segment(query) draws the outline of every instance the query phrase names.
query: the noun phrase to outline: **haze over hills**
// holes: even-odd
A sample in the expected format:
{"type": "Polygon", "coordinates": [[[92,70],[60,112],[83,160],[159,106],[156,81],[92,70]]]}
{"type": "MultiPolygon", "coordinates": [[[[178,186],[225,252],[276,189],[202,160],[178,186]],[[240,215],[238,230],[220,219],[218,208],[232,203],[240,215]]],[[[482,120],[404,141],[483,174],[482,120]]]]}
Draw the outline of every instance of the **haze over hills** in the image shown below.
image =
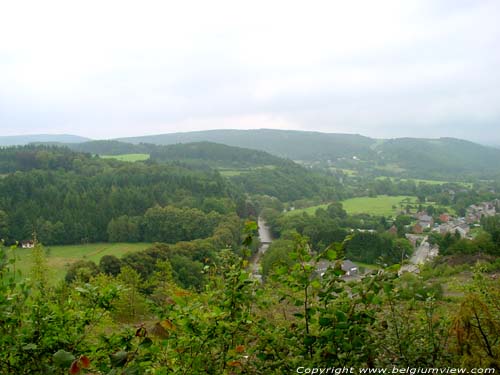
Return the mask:
{"type": "Polygon", "coordinates": [[[0,142],[6,143],[5,139],[9,138],[10,145],[15,142],[21,143],[38,142],[65,145],[75,150],[103,155],[109,154],[144,153],[154,155],[156,159],[175,160],[197,159],[209,161],[208,157],[229,160],[233,158],[251,160],[252,150],[264,151],[271,155],[257,154],[265,159],[273,155],[297,161],[301,161],[309,165],[320,165],[346,169],[372,171],[376,174],[381,175],[438,179],[443,176],[461,178],[465,176],[487,178],[500,174],[496,167],[500,162],[500,149],[453,138],[442,138],[436,139],[414,138],[376,139],[360,135],[265,129],[256,130],[217,130],[177,133],[109,140],[83,142],[86,138],[68,135],[56,136],[34,136],[0,137],[0,142]],[[232,149],[227,146],[246,149],[232,149]],[[200,142],[204,144],[193,145],[200,142]]]}
{"type": "Polygon", "coordinates": [[[132,143],[149,143],[163,145],[206,141],[240,147],[262,150],[279,156],[296,160],[321,160],[355,155],[368,158],[374,154],[369,148],[376,140],[356,134],[323,133],[317,132],[268,129],[242,130],[227,129],[229,130],[213,130],[155,135],[150,136],[116,139],[122,141],[132,143]]]}
{"type": "Polygon", "coordinates": [[[4,146],[25,145],[31,143],[78,143],[90,141],[90,139],[88,138],[75,135],[65,134],[36,134],[32,135],[26,135],[4,136],[0,136],[0,146],[4,146]]]}
{"type": "Polygon", "coordinates": [[[391,175],[398,174],[413,177],[439,178],[443,175],[461,175],[480,176],[484,178],[499,174],[496,166],[500,161],[500,150],[495,148],[474,143],[469,141],[452,138],[442,138],[436,139],[414,138],[376,139],[359,135],[264,129],[257,130],[213,130],[196,132],[165,134],[161,135],[119,139],[126,142],[137,143],[142,142],[158,144],[167,144],[206,141],[215,142],[233,146],[251,148],[264,151],[286,158],[308,162],[324,162],[345,168],[364,169],[371,169],[391,175]]]}

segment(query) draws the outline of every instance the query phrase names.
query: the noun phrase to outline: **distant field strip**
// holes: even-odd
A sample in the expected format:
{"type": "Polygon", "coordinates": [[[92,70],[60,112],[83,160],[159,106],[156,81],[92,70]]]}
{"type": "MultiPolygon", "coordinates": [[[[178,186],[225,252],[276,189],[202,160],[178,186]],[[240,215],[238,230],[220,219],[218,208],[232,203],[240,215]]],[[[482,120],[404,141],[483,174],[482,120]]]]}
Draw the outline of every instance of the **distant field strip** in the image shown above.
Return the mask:
{"type": "MultiPolygon", "coordinates": [[[[413,207],[412,212],[416,212],[416,208],[419,204],[416,196],[394,196],[380,195],[376,197],[360,197],[348,199],[341,202],[348,214],[367,214],[375,216],[394,216],[398,214],[409,205],[413,207]]],[[[300,214],[304,212],[313,215],[318,208],[326,209],[329,204],[322,204],[301,209],[297,209],[286,213],[288,215],[300,214]]],[[[449,212],[453,214],[454,212],[450,207],[437,205],[433,202],[426,202],[421,205],[424,207],[430,206],[439,207],[443,207],[449,212]]]]}
{"type": "Polygon", "coordinates": [[[101,158],[108,159],[114,159],[122,161],[130,162],[143,161],[149,159],[150,155],[148,154],[122,154],[120,155],[100,155],[101,158]]]}
{"type": "MultiPolygon", "coordinates": [[[[359,214],[363,213],[378,216],[388,216],[395,215],[401,209],[401,205],[405,206],[408,204],[413,205],[417,204],[417,198],[412,196],[391,196],[381,195],[376,197],[363,197],[353,198],[342,201],[343,207],[346,210],[348,214],[359,214]]],[[[293,210],[286,213],[290,215],[295,214],[299,214],[303,212],[313,215],[318,208],[326,209],[329,204],[324,204],[301,209],[293,210]]]]}
{"type": "Polygon", "coordinates": [[[379,216],[389,216],[397,214],[397,212],[401,210],[401,206],[405,206],[408,204],[413,205],[417,204],[417,198],[410,196],[388,196],[382,195],[375,197],[362,197],[354,198],[342,201],[343,207],[349,214],[360,214],[362,213],[379,216]]]}
{"type": "MultiPolygon", "coordinates": [[[[80,260],[91,260],[98,264],[101,258],[106,255],[113,255],[119,258],[128,253],[140,251],[149,247],[150,243],[97,243],[93,244],[73,245],[49,246],[45,246],[47,264],[49,268],[50,276],[50,280],[57,281],[63,279],[70,264],[80,260]]],[[[18,248],[13,251],[17,258],[16,267],[22,272],[23,276],[28,275],[32,265],[31,253],[32,249],[24,249],[18,248]]]]}
{"type": "Polygon", "coordinates": [[[464,182],[459,182],[440,180],[418,179],[412,179],[388,177],[382,176],[376,177],[377,180],[389,179],[393,182],[403,182],[412,181],[419,185],[421,184],[436,185],[441,185],[451,183],[457,184],[465,187],[472,188],[472,183],[464,182]]]}

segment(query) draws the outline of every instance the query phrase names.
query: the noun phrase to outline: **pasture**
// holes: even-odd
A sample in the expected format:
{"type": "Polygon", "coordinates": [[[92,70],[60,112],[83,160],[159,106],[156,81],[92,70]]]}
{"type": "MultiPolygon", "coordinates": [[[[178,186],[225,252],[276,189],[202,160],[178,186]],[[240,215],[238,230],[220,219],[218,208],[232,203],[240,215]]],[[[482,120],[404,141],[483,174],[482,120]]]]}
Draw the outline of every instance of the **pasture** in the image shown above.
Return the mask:
{"type": "MultiPolygon", "coordinates": [[[[90,260],[98,264],[101,258],[106,255],[113,255],[119,258],[128,253],[140,251],[149,247],[150,243],[95,243],[91,244],[51,246],[44,246],[46,257],[47,265],[49,269],[49,280],[58,281],[63,279],[69,266],[73,263],[80,260],[90,260]]],[[[28,276],[32,266],[31,249],[17,248],[9,251],[10,257],[15,256],[16,262],[16,269],[21,271],[23,276],[28,276]]]]}
{"type": "Polygon", "coordinates": [[[121,154],[119,155],[100,155],[101,158],[108,159],[114,159],[122,161],[131,162],[144,161],[149,159],[150,155],[148,154],[121,154]]]}
{"type": "MultiPolygon", "coordinates": [[[[341,202],[348,214],[367,214],[375,216],[396,216],[408,205],[412,206],[411,212],[416,212],[416,208],[419,204],[416,197],[412,196],[394,196],[380,195],[376,197],[358,197],[345,200],[341,202]]],[[[286,212],[286,215],[291,215],[300,214],[305,212],[312,216],[318,208],[326,209],[329,204],[322,204],[320,205],[313,206],[286,212]]],[[[432,202],[426,202],[421,205],[425,207],[431,205],[437,207],[439,206],[432,202]]],[[[454,213],[449,207],[445,207],[450,213],[454,213]]]]}

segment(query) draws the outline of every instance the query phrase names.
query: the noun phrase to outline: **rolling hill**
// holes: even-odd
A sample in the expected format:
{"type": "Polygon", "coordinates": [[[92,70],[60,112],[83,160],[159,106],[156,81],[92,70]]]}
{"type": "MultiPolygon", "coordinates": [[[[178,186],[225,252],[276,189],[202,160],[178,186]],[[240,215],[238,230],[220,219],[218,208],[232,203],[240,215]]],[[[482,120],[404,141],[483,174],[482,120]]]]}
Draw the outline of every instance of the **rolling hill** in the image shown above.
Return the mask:
{"type": "Polygon", "coordinates": [[[86,142],[91,139],[75,135],[63,134],[38,134],[36,135],[27,135],[5,136],[0,136],[0,146],[6,146],[25,145],[31,143],[77,143],[86,142]]]}
{"type": "Polygon", "coordinates": [[[245,168],[259,166],[272,166],[281,165],[292,162],[259,150],[230,146],[222,144],[210,142],[195,142],[193,143],[179,144],[153,147],[151,154],[151,159],[158,161],[172,161],[176,160],[189,161],[202,161],[215,167],[234,168],[245,168]]]}
{"type": "Polygon", "coordinates": [[[312,132],[266,129],[256,130],[213,130],[193,132],[167,134],[130,138],[123,138],[118,140],[135,144],[142,143],[150,143],[164,145],[181,143],[200,142],[204,141],[225,144],[230,146],[241,147],[265,151],[278,156],[295,160],[323,160],[356,156],[364,158],[374,157],[374,152],[369,147],[377,141],[370,138],[359,135],[312,132]]]}
{"type": "Polygon", "coordinates": [[[375,139],[357,135],[265,129],[257,130],[216,130],[169,134],[121,139],[133,143],[153,143],[162,145],[180,143],[207,141],[220,143],[232,146],[249,148],[268,152],[275,155],[308,163],[323,162],[328,165],[369,171],[381,175],[386,174],[417,178],[465,178],[470,177],[495,178],[500,176],[500,172],[497,167],[500,163],[500,149],[485,146],[468,141],[451,138],[428,139],[416,138],[375,139]]]}
{"type": "Polygon", "coordinates": [[[136,154],[150,154],[154,160],[161,161],[180,160],[199,161],[220,167],[247,166],[273,164],[278,160],[270,160],[271,155],[302,162],[307,165],[317,165],[361,171],[363,174],[384,175],[417,178],[440,179],[446,178],[451,180],[473,178],[491,179],[500,177],[500,171],[497,167],[500,163],[500,149],[453,138],[443,138],[435,139],[413,138],[376,139],[354,134],[343,134],[265,129],[255,130],[217,130],[177,133],[109,140],[83,142],[85,138],[67,135],[57,136],[40,135],[13,137],[0,137],[0,146],[15,143],[40,142],[64,145],[76,151],[105,155],[136,154]],[[269,153],[265,154],[257,153],[253,150],[269,153]]]}

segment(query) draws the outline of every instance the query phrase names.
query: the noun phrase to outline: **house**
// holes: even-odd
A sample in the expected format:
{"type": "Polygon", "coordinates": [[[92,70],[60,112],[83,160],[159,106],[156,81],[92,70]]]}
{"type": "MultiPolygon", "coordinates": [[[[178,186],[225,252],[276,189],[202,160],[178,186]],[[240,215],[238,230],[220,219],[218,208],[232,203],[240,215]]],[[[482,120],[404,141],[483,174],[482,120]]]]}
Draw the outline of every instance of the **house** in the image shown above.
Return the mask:
{"type": "Polygon", "coordinates": [[[396,235],[397,237],[398,231],[398,230],[396,226],[394,225],[392,225],[390,229],[387,230],[387,232],[393,235],[396,235]]]}
{"type": "MultiPolygon", "coordinates": [[[[346,273],[344,276],[352,276],[358,273],[358,267],[356,264],[349,260],[344,260],[341,265],[342,270],[346,273]]],[[[334,268],[335,266],[335,262],[324,260],[322,260],[316,263],[316,272],[321,276],[323,276],[328,268],[330,267],[334,268]]]]}
{"type": "Polygon", "coordinates": [[[480,221],[482,217],[487,217],[496,215],[497,212],[496,208],[497,204],[496,200],[491,202],[483,202],[479,204],[475,205],[471,205],[467,208],[466,217],[467,223],[472,223],[480,221]]]}
{"type": "Polygon", "coordinates": [[[22,241],[21,243],[21,247],[24,248],[34,248],[35,246],[35,244],[33,240],[28,240],[26,241],[22,241]]]}
{"type": "Polygon", "coordinates": [[[450,215],[449,215],[445,213],[444,213],[440,215],[439,218],[442,223],[446,223],[449,222],[450,218],[450,215]]]}
{"type": "Polygon", "coordinates": [[[461,238],[466,238],[468,235],[470,231],[470,226],[465,222],[460,220],[460,219],[456,219],[454,220],[440,225],[436,228],[433,230],[443,235],[447,233],[453,234],[457,233],[459,234],[461,238]]]}
{"type": "Polygon", "coordinates": [[[352,276],[358,273],[358,266],[351,261],[349,260],[344,260],[342,263],[342,269],[345,273],[346,276],[352,276]]]}
{"type": "Polygon", "coordinates": [[[458,226],[454,228],[455,232],[455,233],[459,233],[460,237],[462,238],[466,238],[467,236],[468,231],[467,231],[463,228],[460,226],[458,226]]]}
{"type": "Polygon", "coordinates": [[[413,226],[413,233],[419,234],[423,233],[423,229],[424,229],[422,225],[419,223],[421,222],[417,223],[413,226]]]}

